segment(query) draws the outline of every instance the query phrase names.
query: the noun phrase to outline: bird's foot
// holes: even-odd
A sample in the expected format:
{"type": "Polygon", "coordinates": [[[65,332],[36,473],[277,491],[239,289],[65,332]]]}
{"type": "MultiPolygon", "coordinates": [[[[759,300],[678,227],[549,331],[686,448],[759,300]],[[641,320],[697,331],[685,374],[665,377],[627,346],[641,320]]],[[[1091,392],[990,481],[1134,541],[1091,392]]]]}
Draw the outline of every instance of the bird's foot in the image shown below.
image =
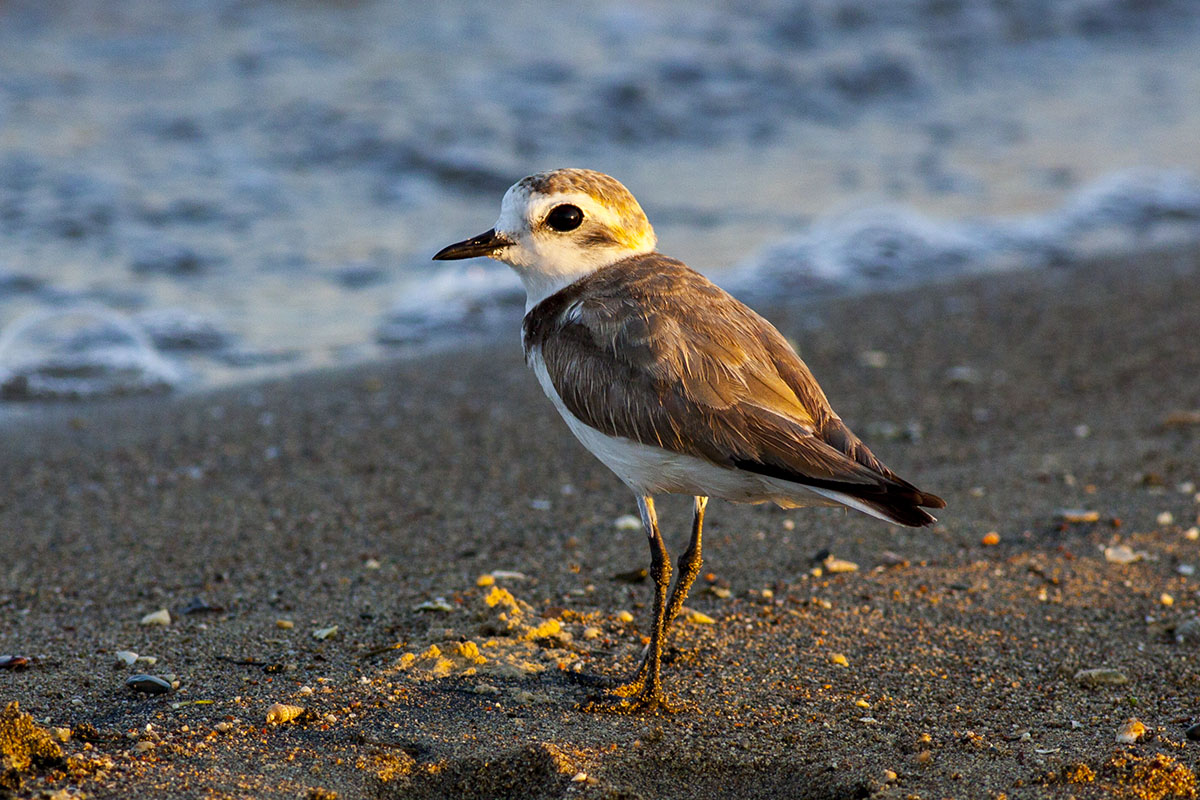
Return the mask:
{"type": "Polygon", "coordinates": [[[643,679],[635,679],[635,681],[616,688],[600,696],[591,698],[576,707],[580,710],[587,713],[641,714],[645,713],[662,714],[672,714],[679,709],[667,697],[660,686],[651,684],[643,679]]]}
{"type": "Polygon", "coordinates": [[[625,698],[633,697],[642,691],[646,684],[646,678],[644,670],[640,668],[634,679],[627,683],[616,686],[607,692],[614,697],[625,698]]]}

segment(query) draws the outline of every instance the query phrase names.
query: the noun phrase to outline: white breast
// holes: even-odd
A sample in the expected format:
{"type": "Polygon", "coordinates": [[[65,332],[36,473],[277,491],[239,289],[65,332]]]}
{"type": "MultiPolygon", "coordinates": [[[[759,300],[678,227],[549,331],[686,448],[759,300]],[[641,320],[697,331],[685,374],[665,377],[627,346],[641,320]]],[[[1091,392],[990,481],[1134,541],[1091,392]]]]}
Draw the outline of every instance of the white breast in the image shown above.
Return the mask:
{"type": "Polygon", "coordinates": [[[611,436],[585,424],[568,410],[554,387],[539,351],[535,348],[529,352],[529,361],[544,391],[578,440],[638,495],[674,493],[714,497],[741,503],[775,502],[784,507],[843,504],[837,499],[818,494],[798,485],[740,470],[722,467],[702,459],[643,444],[624,437],[611,436]]]}

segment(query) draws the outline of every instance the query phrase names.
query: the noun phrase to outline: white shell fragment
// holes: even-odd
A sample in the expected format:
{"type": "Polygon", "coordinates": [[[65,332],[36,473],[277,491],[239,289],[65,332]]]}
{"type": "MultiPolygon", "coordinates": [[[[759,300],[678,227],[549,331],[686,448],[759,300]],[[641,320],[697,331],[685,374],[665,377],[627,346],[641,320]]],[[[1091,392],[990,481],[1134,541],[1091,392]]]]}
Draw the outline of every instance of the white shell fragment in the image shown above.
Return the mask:
{"type": "Polygon", "coordinates": [[[1115,739],[1118,743],[1127,744],[1133,744],[1145,736],[1147,729],[1145,725],[1135,718],[1131,718],[1116,732],[1115,739]]]}
{"type": "Polygon", "coordinates": [[[171,624],[172,620],[169,611],[164,608],[141,617],[139,624],[145,626],[166,626],[171,624]]]}
{"type": "Polygon", "coordinates": [[[444,597],[438,596],[431,600],[425,601],[414,607],[414,610],[419,611],[453,612],[454,608],[444,597]]]}
{"type": "Polygon", "coordinates": [[[1100,517],[1099,512],[1095,510],[1079,509],[1062,509],[1057,513],[1062,521],[1069,524],[1078,524],[1098,522],[1100,517]]]}
{"type": "Polygon", "coordinates": [[[1129,564],[1142,560],[1147,554],[1142,551],[1134,551],[1127,545],[1122,544],[1104,548],[1104,554],[1106,561],[1118,564],[1129,564]]]}

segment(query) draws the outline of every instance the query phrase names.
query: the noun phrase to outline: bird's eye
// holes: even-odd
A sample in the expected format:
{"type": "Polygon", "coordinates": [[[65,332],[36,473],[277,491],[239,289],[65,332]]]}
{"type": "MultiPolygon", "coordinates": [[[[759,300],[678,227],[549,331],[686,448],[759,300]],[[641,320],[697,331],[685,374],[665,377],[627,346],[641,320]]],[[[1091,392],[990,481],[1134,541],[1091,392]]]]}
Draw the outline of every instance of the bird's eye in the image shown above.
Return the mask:
{"type": "Polygon", "coordinates": [[[552,209],[546,218],[545,222],[552,229],[559,232],[567,232],[578,228],[582,223],[584,214],[581,209],[571,204],[561,204],[552,209]]]}

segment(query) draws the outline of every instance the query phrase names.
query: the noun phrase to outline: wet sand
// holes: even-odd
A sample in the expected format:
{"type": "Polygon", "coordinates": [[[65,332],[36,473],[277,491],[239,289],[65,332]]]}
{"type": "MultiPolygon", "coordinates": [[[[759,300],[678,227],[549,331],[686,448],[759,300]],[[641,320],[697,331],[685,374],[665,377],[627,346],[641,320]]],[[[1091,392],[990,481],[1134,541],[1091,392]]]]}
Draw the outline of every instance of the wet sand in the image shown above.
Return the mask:
{"type": "MultiPolygon", "coordinates": [[[[44,729],[64,728],[66,763],[21,772],[22,794],[73,787],[92,797],[1001,797],[1195,797],[1197,747],[1183,732],[1198,719],[1196,605],[1197,525],[1200,440],[1200,255],[1170,252],[1033,273],[1017,273],[832,303],[819,310],[762,308],[798,345],[842,416],[894,470],[949,501],[936,529],[908,531],[840,512],[710,504],[703,573],[667,651],[665,688],[684,708],[671,716],[620,717],[574,710],[600,683],[633,670],[648,612],[650,585],[628,574],[649,562],[642,535],[615,522],[636,509],[627,490],[575,443],[521,363],[518,340],[411,362],[378,364],[197,396],[63,407],[5,433],[0,459],[0,652],[29,658],[26,669],[0,669],[0,701],[16,700],[44,729]],[[139,671],[179,681],[169,695],[135,693],[125,682],[139,671]],[[278,702],[305,709],[294,721],[268,725],[268,708],[278,702]],[[1147,729],[1133,745],[1115,741],[1131,717],[1147,729]],[[115,654],[126,649],[158,660],[118,668],[115,654]],[[1095,522],[1066,522],[1062,509],[1095,511],[1095,522]],[[168,626],[139,625],[145,615],[167,608],[168,626]],[[824,551],[859,568],[831,574],[824,551]]],[[[683,499],[659,505],[672,554],[683,550],[689,511],[683,499]]]]}

